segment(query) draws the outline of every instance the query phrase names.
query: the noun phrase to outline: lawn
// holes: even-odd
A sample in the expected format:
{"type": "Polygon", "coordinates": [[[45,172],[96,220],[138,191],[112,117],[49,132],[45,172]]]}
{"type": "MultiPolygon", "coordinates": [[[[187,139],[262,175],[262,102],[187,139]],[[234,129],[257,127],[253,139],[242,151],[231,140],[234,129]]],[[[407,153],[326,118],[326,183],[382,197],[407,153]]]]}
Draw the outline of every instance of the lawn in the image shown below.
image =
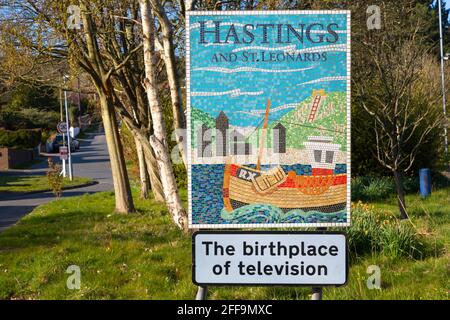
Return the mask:
{"type": "MultiPolygon", "coordinates": [[[[114,193],[99,193],[57,200],[37,208],[13,227],[0,234],[0,299],[193,299],[197,288],[191,283],[191,237],[182,234],[171,223],[165,207],[151,200],[136,200],[137,213],[126,215],[114,214],[114,193]],[[81,270],[81,290],[69,290],[66,286],[66,268],[71,265],[78,265],[81,270]]],[[[324,289],[324,299],[448,299],[450,285],[448,244],[450,221],[450,187],[435,192],[425,201],[414,195],[408,195],[408,201],[412,223],[419,236],[428,244],[428,254],[417,260],[406,257],[394,258],[382,253],[370,253],[352,259],[349,282],[346,287],[324,289]],[[378,265],[381,269],[382,289],[370,291],[366,286],[367,277],[366,270],[369,265],[378,265]]],[[[210,299],[309,299],[311,288],[254,287],[211,287],[208,294],[210,299]]],[[[389,199],[381,203],[375,203],[375,208],[396,216],[395,199],[389,199]]]]}
{"type": "MultiPolygon", "coordinates": [[[[47,177],[44,175],[5,175],[0,177],[0,194],[8,192],[15,193],[34,192],[48,190],[50,189],[47,177]]],[[[85,184],[90,182],[93,180],[91,178],[83,177],[74,177],[72,181],[67,178],[64,179],[63,186],[64,188],[77,186],[85,184]]]]}

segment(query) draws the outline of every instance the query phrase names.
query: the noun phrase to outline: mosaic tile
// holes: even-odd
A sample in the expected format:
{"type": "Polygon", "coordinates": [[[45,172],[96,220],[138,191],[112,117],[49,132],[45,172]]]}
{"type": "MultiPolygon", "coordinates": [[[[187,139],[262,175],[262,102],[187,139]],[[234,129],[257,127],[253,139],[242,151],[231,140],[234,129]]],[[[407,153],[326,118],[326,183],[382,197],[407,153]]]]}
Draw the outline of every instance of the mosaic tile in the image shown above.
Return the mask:
{"type": "Polygon", "coordinates": [[[350,142],[349,121],[350,21],[348,11],[294,11],[222,12],[191,12],[187,17],[187,46],[188,144],[189,148],[188,161],[190,227],[200,228],[221,228],[311,226],[345,226],[350,222],[349,150],[350,142]]]}

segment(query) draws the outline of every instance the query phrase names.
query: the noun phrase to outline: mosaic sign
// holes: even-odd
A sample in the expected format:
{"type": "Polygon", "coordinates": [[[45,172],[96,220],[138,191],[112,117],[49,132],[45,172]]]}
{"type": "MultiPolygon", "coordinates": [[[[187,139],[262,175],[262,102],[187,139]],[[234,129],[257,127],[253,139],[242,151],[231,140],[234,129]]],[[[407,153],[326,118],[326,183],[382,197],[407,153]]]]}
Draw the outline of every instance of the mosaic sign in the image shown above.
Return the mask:
{"type": "Polygon", "coordinates": [[[217,11],[213,12],[191,12],[187,15],[186,32],[187,61],[188,171],[189,225],[194,228],[215,228],[345,226],[350,224],[350,15],[348,11],[269,11],[249,12],[217,11]]]}

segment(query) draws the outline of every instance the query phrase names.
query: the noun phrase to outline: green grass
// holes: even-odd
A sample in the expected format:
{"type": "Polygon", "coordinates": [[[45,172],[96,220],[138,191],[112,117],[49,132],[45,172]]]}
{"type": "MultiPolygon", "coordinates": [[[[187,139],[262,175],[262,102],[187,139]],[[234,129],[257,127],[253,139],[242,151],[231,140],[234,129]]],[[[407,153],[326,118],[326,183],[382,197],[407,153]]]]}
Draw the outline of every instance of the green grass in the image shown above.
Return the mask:
{"type": "MultiPolygon", "coordinates": [[[[50,189],[46,175],[22,175],[24,176],[16,175],[5,176],[0,176],[0,193],[4,193],[8,192],[15,193],[34,192],[38,191],[49,190],[50,189]]],[[[63,187],[71,187],[81,185],[92,181],[92,178],[82,177],[74,177],[72,181],[67,178],[64,179],[63,187]]]]}
{"type": "MultiPolygon", "coordinates": [[[[191,239],[174,227],[164,206],[153,201],[136,199],[137,213],[128,215],[114,214],[114,193],[99,193],[92,195],[61,199],[35,209],[33,213],[25,217],[15,226],[0,233],[0,299],[193,299],[197,288],[191,283],[191,239]],[[81,268],[81,290],[66,289],[67,267],[74,264],[81,268]]],[[[429,246],[428,254],[420,259],[403,256],[393,257],[383,252],[369,252],[352,259],[349,282],[346,286],[338,288],[325,288],[324,299],[447,299],[450,286],[448,245],[450,221],[450,187],[434,192],[430,198],[423,200],[414,195],[408,195],[409,213],[418,237],[429,246]],[[366,270],[369,265],[377,265],[381,268],[382,290],[369,290],[366,286],[367,277],[366,270]]],[[[209,299],[309,299],[311,288],[261,287],[209,287],[209,299]]],[[[393,198],[376,204],[374,210],[398,216],[393,198]]]]}

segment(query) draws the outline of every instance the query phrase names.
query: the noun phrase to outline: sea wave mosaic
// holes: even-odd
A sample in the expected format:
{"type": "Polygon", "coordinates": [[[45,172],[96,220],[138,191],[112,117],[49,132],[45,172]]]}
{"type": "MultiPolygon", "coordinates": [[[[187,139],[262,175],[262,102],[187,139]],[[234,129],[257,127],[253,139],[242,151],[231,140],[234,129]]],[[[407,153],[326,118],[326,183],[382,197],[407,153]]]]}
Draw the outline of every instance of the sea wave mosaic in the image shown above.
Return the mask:
{"type": "Polygon", "coordinates": [[[215,12],[190,12],[187,16],[186,34],[187,54],[188,143],[189,215],[190,228],[223,228],[313,226],[346,226],[350,221],[350,47],[350,17],[348,11],[284,11],[236,12],[219,11],[215,12]]]}

